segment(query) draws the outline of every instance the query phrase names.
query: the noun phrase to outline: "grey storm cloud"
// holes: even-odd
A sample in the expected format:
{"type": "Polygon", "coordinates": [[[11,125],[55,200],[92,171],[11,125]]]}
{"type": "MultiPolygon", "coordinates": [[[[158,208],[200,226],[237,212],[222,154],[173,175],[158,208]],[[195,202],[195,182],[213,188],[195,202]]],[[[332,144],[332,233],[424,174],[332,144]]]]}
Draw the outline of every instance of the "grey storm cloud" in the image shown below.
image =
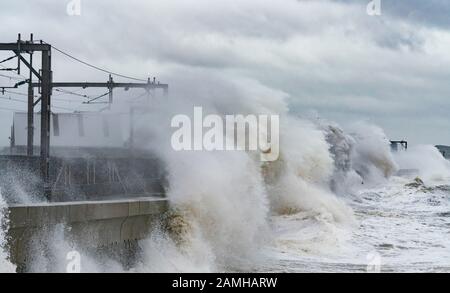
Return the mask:
{"type": "MultiPolygon", "coordinates": [[[[212,94],[223,100],[228,95],[243,95],[245,86],[232,88],[219,82],[234,81],[256,87],[267,94],[280,94],[288,96],[290,111],[300,115],[314,109],[323,117],[345,125],[356,120],[369,120],[383,127],[389,136],[396,139],[405,138],[417,143],[450,144],[450,135],[447,130],[450,120],[450,104],[447,99],[450,94],[450,21],[447,16],[450,10],[448,1],[382,0],[382,16],[368,16],[365,9],[370,0],[350,1],[245,0],[211,1],[202,0],[130,1],[81,1],[81,16],[66,15],[66,5],[71,1],[51,0],[32,1],[16,0],[2,3],[0,33],[2,41],[14,41],[18,32],[30,33],[82,59],[117,72],[144,77],[156,75],[159,80],[169,83],[174,90],[185,94],[187,99],[199,94],[212,94]],[[201,91],[191,89],[201,85],[201,91]]],[[[106,74],[90,70],[54,52],[54,80],[106,80],[106,74]]],[[[1,125],[9,125],[11,116],[2,111],[1,125]]],[[[6,144],[8,126],[0,132],[2,144],[6,144]]],[[[0,107],[7,107],[12,102],[1,100],[0,107]]],[[[72,106],[61,102],[61,106],[72,106]]]]}
{"type": "MultiPolygon", "coordinates": [[[[449,15],[450,9],[450,2],[446,0],[425,0],[427,1],[419,0],[381,0],[382,9],[382,13],[391,16],[401,18],[407,21],[418,23],[425,25],[440,27],[445,28],[450,28],[450,19],[449,15]]],[[[347,3],[351,2],[356,3],[368,3],[371,1],[359,0],[335,0],[336,2],[347,3]]]]}

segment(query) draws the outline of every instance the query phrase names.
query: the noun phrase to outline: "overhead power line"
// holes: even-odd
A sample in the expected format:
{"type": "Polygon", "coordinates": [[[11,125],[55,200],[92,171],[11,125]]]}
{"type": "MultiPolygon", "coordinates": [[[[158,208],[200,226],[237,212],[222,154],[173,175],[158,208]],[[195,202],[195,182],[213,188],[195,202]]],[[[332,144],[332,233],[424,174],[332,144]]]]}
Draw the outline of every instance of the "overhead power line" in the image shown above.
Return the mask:
{"type": "Polygon", "coordinates": [[[5,68],[0,68],[0,71],[15,71],[18,69],[16,68],[9,68],[3,67],[5,68]]]}
{"type": "Polygon", "coordinates": [[[109,92],[107,92],[101,95],[91,99],[87,101],[83,102],[83,104],[92,104],[92,102],[101,98],[109,94],[109,92]]]}
{"type": "Polygon", "coordinates": [[[7,62],[8,61],[12,59],[17,57],[17,55],[16,55],[9,57],[1,61],[0,62],[1,63],[7,62]]]}
{"type": "Polygon", "coordinates": [[[55,91],[59,91],[61,93],[52,95],[54,97],[56,96],[60,96],[68,94],[78,94],[82,95],[79,93],[85,89],[74,90],[76,91],[70,91],[60,88],[55,88],[55,91]],[[57,89],[59,90],[56,90],[57,89]]]}
{"type": "MultiPolygon", "coordinates": [[[[3,67],[1,68],[0,69],[0,70],[5,71],[15,71],[18,69],[16,68],[8,68],[1,64],[0,63],[0,67],[3,67]]],[[[24,78],[24,79],[28,79],[29,78],[21,74],[18,74],[18,72],[14,72],[18,75],[24,78]]]]}
{"type": "Polygon", "coordinates": [[[62,93],[67,94],[73,95],[85,98],[89,98],[89,96],[85,94],[81,94],[74,92],[66,90],[59,88],[55,88],[54,90],[62,93]]]}
{"type": "MultiPolygon", "coordinates": [[[[14,94],[22,96],[28,96],[28,94],[17,92],[6,90],[4,90],[5,93],[14,94]]],[[[36,95],[34,95],[35,98],[36,96],[36,98],[40,96],[36,95]]]]}
{"type": "Polygon", "coordinates": [[[116,73],[99,67],[91,64],[73,56],[72,55],[61,50],[47,43],[45,44],[47,44],[60,53],[72,59],[85,65],[100,71],[116,76],[133,80],[146,82],[147,80],[129,76],[127,75],[116,73]]]}
{"type": "MultiPolygon", "coordinates": [[[[0,99],[11,101],[19,102],[24,103],[28,103],[27,101],[15,98],[8,97],[4,97],[0,96],[0,99]]],[[[54,108],[71,111],[75,111],[75,109],[71,108],[64,107],[52,105],[53,109],[54,108]]],[[[23,96],[27,96],[27,94],[20,93],[8,91],[5,90],[5,93],[14,94],[23,96]]],[[[34,96],[37,97],[39,96],[34,96]]]]}

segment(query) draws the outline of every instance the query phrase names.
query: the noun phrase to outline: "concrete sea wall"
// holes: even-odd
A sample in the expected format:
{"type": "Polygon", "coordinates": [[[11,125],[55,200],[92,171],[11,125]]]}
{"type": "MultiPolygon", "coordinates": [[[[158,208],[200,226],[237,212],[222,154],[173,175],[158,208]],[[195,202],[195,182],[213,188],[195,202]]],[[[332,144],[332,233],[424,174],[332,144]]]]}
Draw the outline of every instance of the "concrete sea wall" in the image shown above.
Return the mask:
{"type": "Polygon", "coordinates": [[[168,208],[168,202],[165,198],[149,197],[124,200],[96,201],[53,203],[21,205],[13,205],[9,207],[9,218],[8,245],[11,261],[21,267],[26,267],[30,252],[36,240],[42,238],[59,224],[64,224],[69,232],[71,240],[84,247],[91,248],[118,246],[145,238],[153,228],[157,225],[168,208]]]}

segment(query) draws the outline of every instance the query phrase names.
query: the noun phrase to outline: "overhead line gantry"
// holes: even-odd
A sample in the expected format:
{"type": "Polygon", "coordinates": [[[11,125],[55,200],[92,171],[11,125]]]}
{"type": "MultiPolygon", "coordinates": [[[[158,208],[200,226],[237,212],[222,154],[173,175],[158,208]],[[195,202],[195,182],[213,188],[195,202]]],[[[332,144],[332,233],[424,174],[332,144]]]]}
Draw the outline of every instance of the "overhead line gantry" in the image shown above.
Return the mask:
{"type": "MultiPolygon", "coordinates": [[[[53,88],[71,88],[75,87],[86,88],[104,88],[108,89],[109,105],[113,104],[113,89],[118,88],[123,88],[127,90],[131,88],[141,88],[149,91],[155,89],[162,89],[165,96],[168,94],[168,85],[157,82],[148,78],[147,82],[139,83],[134,82],[130,83],[118,83],[113,81],[111,71],[108,82],[53,82],[52,75],[52,46],[42,41],[33,41],[33,34],[30,35],[30,40],[22,41],[20,33],[16,42],[12,43],[0,43],[0,51],[12,51],[17,59],[17,68],[9,70],[16,71],[20,76],[21,62],[29,69],[30,74],[27,80],[16,83],[14,87],[0,87],[0,89],[11,88],[16,88],[21,85],[28,83],[27,122],[27,155],[32,157],[33,153],[34,123],[34,107],[40,102],[41,123],[40,156],[40,166],[42,179],[44,186],[44,193],[50,197],[49,167],[50,157],[50,128],[51,106],[51,97],[53,88]],[[33,67],[33,53],[41,52],[41,68],[37,69],[33,67]],[[39,88],[40,97],[35,101],[34,88],[39,88]],[[29,61],[22,56],[23,53],[29,54],[29,61]],[[36,78],[38,82],[33,82],[33,74],[36,78]]],[[[79,60],[66,53],[59,50],[56,50],[78,61],[79,60]]],[[[106,70],[101,70],[107,72],[106,70]]]]}

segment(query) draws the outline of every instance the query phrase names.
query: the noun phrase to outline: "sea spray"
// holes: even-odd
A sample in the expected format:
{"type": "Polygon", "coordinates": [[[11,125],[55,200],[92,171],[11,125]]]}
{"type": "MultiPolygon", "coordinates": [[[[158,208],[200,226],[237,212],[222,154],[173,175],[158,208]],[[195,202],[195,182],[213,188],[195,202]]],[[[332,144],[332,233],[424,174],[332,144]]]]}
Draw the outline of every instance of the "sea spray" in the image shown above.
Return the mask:
{"type": "Polygon", "coordinates": [[[266,88],[260,84],[249,87],[245,84],[213,80],[209,77],[204,78],[233,95],[222,98],[209,95],[218,91],[200,92],[187,98],[185,91],[178,97],[176,93],[156,110],[135,119],[135,144],[156,154],[165,164],[167,179],[166,194],[171,204],[180,214],[171,220],[184,223],[179,231],[183,235],[164,235],[162,243],[170,243],[171,252],[164,253],[155,249],[158,245],[158,241],[149,241],[150,250],[174,257],[165,268],[179,271],[176,257],[184,265],[187,260],[186,256],[191,256],[193,263],[202,258],[202,251],[211,258],[212,263],[202,266],[220,270],[242,267],[243,262],[249,263],[258,259],[259,250],[273,240],[270,227],[270,219],[273,214],[288,214],[304,212],[314,218],[326,219],[331,223],[353,223],[352,211],[339,199],[331,191],[329,183],[335,167],[324,132],[309,121],[298,119],[288,113],[285,94],[266,88]],[[190,115],[195,105],[201,105],[205,114],[212,113],[220,115],[274,113],[280,115],[280,158],[273,162],[261,162],[254,153],[241,151],[174,151],[170,145],[171,138],[170,117],[180,114],[190,115]],[[198,240],[206,245],[207,249],[196,249],[198,240]],[[193,253],[188,253],[186,247],[193,249],[193,253]],[[175,253],[177,246],[182,255],[175,253]]]}
{"type": "MultiPolygon", "coordinates": [[[[379,128],[366,125],[355,127],[350,134],[340,130],[322,128],[312,122],[294,117],[288,112],[285,94],[256,83],[227,82],[204,77],[205,84],[211,84],[219,88],[196,93],[185,93],[162,103],[152,112],[136,117],[134,147],[151,151],[162,161],[167,175],[166,194],[173,210],[164,229],[158,229],[139,244],[142,249],[141,260],[130,271],[171,272],[199,271],[203,272],[237,270],[256,263],[265,257],[263,247],[285,244],[310,251],[312,246],[318,251],[338,244],[344,237],[340,237],[348,226],[354,222],[353,212],[333,191],[332,181],[337,171],[358,176],[365,185],[375,178],[387,178],[397,170],[385,135],[379,128]],[[195,151],[175,152],[170,145],[170,117],[179,113],[189,114],[199,104],[206,112],[220,115],[235,114],[280,114],[280,159],[274,162],[261,162],[257,155],[242,151],[195,151]],[[282,230],[287,225],[295,239],[278,236],[277,226],[282,230]],[[329,134],[334,131],[334,140],[329,134]]],[[[65,254],[77,247],[64,239],[64,229],[60,228],[41,245],[36,245],[37,253],[31,271],[64,271],[65,254]],[[49,254],[44,256],[39,254],[48,243],[56,258],[49,254]]],[[[79,249],[82,254],[83,271],[119,271],[125,269],[98,255],[93,257],[79,249]]]]}
{"type": "Polygon", "coordinates": [[[380,127],[364,122],[356,122],[349,128],[350,135],[354,138],[355,142],[351,157],[353,169],[364,179],[363,183],[367,185],[378,184],[384,182],[398,170],[398,166],[393,157],[390,147],[390,143],[384,132],[380,127]]]}
{"type": "Polygon", "coordinates": [[[325,133],[311,123],[307,121],[290,118],[286,125],[281,132],[283,136],[281,148],[282,157],[277,164],[268,165],[266,174],[271,178],[267,181],[268,185],[273,211],[278,214],[294,213],[308,211],[318,214],[325,214],[338,222],[352,221],[352,212],[333,194],[329,188],[329,181],[334,169],[334,162],[329,150],[329,146],[325,138],[325,133]],[[274,176],[273,173],[279,174],[274,176]]]}
{"type": "Polygon", "coordinates": [[[326,139],[329,145],[329,149],[334,161],[334,171],[330,181],[330,189],[336,194],[342,196],[353,193],[360,188],[363,179],[353,167],[352,159],[352,155],[354,151],[356,142],[354,138],[343,130],[342,128],[335,123],[329,122],[323,122],[318,125],[326,134],[326,139]]]}
{"type": "Polygon", "coordinates": [[[99,244],[97,243],[86,244],[86,238],[82,244],[71,237],[71,228],[62,223],[54,225],[50,225],[42,228],[34,234],[30,241],[27,253],[27,263],[25,268],[26,272],[35,273],[39,272],[56,273],[64,273],[73,271],[84,273],[124,272],[128,270],[123,265],[118,262],[116,257],[98,249],[91,250],[99,244]],[[71,265],[73,258],[69,256],[74,255],[79,255],[79,267],[72,268],[71,265]]]}
{"type": "Polygon", "coordinates": [[[429,145],[418,145],[409,148],[407,152],[397,152],[394,156],[396,161],[401,169],[417,170],[418,174],[417,175],[428,184],[447,184],[450,180],[450,161],[445,159],[436,147],[429,145]]]}
{"type": "Polygon", "coordinates": [[[198,226],[193,223],[187,215],[176,215],[174,211],[167,220],[167,224],[163,229],[157,228],[145,239],[139,242],[142,251],[140,261],[133,270],[137,272],[172,273],[188,273],[198,272],[205,273],[217,271],[215,257],[208,242],[204,239],[198,226]],[[172,226],[171,228],[166,226],[172,226]]]}
{"type": "Polygon", "coordinates": [[[18,166],[10,165],[2,174],[0,178],[0,185],[2,188],[2,195],[4,200],[10,204],[24,204],[42,202],[46,201],[46,199],[38,190],[38,186],[40,186],[40,180],[39,176],[27,169],[18,166]]]}
{"type": "Polygon", "coordinates": [[[3,199],[0,189],[0,273],[11,273],[16,271],[16,267],[9,261],[8,254],[6,250],[7,241],[6,240],[6,231],[9,224],[7,212],[7,206],[3,199]]]}
{"type": "Polygon", "coordinates": [[[174,206],[185,211],[186,220],[199,229],[204,241],[209,244],[218,264],[223,267],[237,266],[241,261],[254,257],[264,239],[268,229],[267,223],[268,209],[267,196],[259,170],[260,162],[251,158],[245,152],[228,152],[208,153],[202,152],[185,155],[174,156],[169,164],[169,180],[171,184],[168,192],[168,196],[174,206]]]}
{"type": "MultiPolygon", "coordinates": [[[[343,136],[342,141],[335,139],[330,139],[328,129],[307,120],[292,118],[287,123],[288,127],[282,129],[281,133],[286,136],[282,141],[281,151],[282,157],[274,164],[270,164],[266,167],[265,176],[271,200],[272,215],[271,220],[274,235],[273,251],[282,253],[269,256],[294,259],[303,255],[311,255],[336,252],[340,253],[339,249],[348,238],[349,233],[355,226],[356,221],[351,208],[346,205],[344,201],[333,193],[332,184],[337,175],[342,173],[344,177],[352,173],[350,153],[352,149],[346,144],[349,139],[343,131],[338,134],[343,136]],[[343,148],[342,154],[332,152],[333,149],[343,148]]],[[[347,182],[339,182],[344,187],[347,182]]]]}

